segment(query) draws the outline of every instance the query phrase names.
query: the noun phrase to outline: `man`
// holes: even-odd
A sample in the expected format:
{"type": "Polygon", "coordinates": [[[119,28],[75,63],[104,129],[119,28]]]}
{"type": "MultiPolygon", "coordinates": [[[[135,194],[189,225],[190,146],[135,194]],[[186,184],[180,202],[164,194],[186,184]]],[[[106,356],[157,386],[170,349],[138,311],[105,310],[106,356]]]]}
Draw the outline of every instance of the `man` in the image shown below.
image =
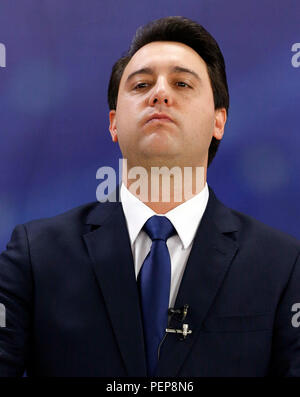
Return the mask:
{"type": "Polygon", "coordinates": [[[205,29],[189,19],[178,17],[168,17],[153,22],[138,30],[127,55],[115,63],[109,85],[110,131],[113,141],[118,142],[127,165],[120,191],[121,202],[90,203],[53,218],[38,220],[16,227],[6,251],[0,256],[0,301],[6,308],[6,326],[0,329],[0,375],[5,376],[20,376],[26,368],[28,376],[262,376],[300,376],[300,334],[297,318],[297,310],[300,299],[300,244],[294,239],[270,228],[247,216],[225,207],[206,184],[207,167],[212,161],[224,132],[229,103],[224,61],[217,43],[205,29]],[[188,166],[193,172],[175,188],[175,176],[167,200],[153,200],[151,194],[153,186],[152,169],[163,166],[183,171],[188,166]],[[130,173],[137,166],[146,171],[146,178],[139,192],[134,189],[130,173]],[[192,197],[176,200],[178,194],[188,183],[194,190],[192,197]],[[199,182],[196,169],[203,169],[203,180],[199,182]]]}

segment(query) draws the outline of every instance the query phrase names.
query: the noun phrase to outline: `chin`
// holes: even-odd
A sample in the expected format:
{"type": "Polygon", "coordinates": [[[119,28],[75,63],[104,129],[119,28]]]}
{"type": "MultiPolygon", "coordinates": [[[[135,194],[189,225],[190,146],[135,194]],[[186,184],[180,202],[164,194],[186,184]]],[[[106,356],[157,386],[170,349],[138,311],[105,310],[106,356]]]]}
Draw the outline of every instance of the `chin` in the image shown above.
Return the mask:
{"type": "Polygon", "coordinates": [[[145,152],[153,153],[166,153],[166,154],[170,153],[170,154],[174,153],[174,152],[178,146],[179,142],[175,142],[175,139],[168,134],[164,134],[159,133],[155,134],[151,134],[151,136],[147,136],[143,141],[140,146],[145,152]]]}
{"type": "Polygon", "coordinates": [[[144,156],[148,158],[173,158],[177,151],[174,150],[174,148],[170,147],[170,144],[166,144],[162,143],[160,144],[155,144],[147,145],[147,147],[144,147],[142,151],[144,156]]]}

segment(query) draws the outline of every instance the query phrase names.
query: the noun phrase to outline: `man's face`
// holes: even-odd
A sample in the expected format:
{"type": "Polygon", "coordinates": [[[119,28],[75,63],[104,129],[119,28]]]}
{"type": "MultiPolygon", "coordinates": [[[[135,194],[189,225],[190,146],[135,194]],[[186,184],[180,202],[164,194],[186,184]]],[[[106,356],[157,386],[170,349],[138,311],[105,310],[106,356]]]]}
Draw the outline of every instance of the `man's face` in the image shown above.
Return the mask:
{"type": "Polygon", "coordinates": [[[116,109],[110,112],[110,131],[114,141],[118,141],[124,158],[128,159],[128,166],[189,166],[202,166],[206,167],[207,163],[209,145],[213,136],[220,140],[223,135],[223,131],[226,120],[226,109],[220,109],[215,112],[213,94],[205,62],[193,49],[184,44],[177,42],[153,42],[146,45],[136,52],[127,65],[121,78],[116,109]]]}

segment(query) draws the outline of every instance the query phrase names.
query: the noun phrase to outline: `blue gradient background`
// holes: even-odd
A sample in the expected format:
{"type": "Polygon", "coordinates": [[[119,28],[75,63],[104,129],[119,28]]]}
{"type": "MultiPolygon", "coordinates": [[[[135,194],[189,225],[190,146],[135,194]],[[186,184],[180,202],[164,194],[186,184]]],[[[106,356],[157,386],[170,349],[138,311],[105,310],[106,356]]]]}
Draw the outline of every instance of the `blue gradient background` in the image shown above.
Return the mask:
{"type": "Polygon", "coordinates": [[[300,164],[299,158],[300,138],[299,124],[300,98],[300,68],[294,68],[291,63],[293,43],[300,42],[300,1],[261,1],[214,0],[155,0],[149,1],[127,0],[0,0],[0,42],[6,45],[6,67],[0,69],[0,251],[4,249],[14,226],[35,218],[51,216],[81,204],[96,200],[96,170],[103,165],[118,168],[118,160],[121,156],[118,146],[112,143],[108,129],[108,110],[106,92],[112,65],[127,49],[137,27],[153,19],[170,15],[182,15],[197,20],[216,38],[225,57],[231,102],[225,134],[217,155],[208,172],[208,181],[220,199],[229,206],[246,213],[278,229],[300,238],[299,222],[300,192],[299,186],[300,164]]]}

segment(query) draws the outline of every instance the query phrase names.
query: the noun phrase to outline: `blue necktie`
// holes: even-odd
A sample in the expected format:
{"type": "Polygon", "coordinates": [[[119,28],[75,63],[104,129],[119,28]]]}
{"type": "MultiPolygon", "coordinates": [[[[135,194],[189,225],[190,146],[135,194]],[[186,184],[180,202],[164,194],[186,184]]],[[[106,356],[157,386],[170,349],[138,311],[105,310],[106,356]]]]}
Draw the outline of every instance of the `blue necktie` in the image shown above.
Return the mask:
{"type": "Polygon", "coordinates": [[[144,262],[138,276],[138,282],[142,307],[144,333],[148,370],[148,375],[153,377],[158,361],[158,351],[159,345],[165,334],[165,328],[167,328],[171,273],[171,265],[169,252],[166,243],[167,239],[176,233],[172,224],[166,217],[160,216],[152,216],[145,224],[143,229],[148,235],[152,241],[151,249],[144,262]]]}

